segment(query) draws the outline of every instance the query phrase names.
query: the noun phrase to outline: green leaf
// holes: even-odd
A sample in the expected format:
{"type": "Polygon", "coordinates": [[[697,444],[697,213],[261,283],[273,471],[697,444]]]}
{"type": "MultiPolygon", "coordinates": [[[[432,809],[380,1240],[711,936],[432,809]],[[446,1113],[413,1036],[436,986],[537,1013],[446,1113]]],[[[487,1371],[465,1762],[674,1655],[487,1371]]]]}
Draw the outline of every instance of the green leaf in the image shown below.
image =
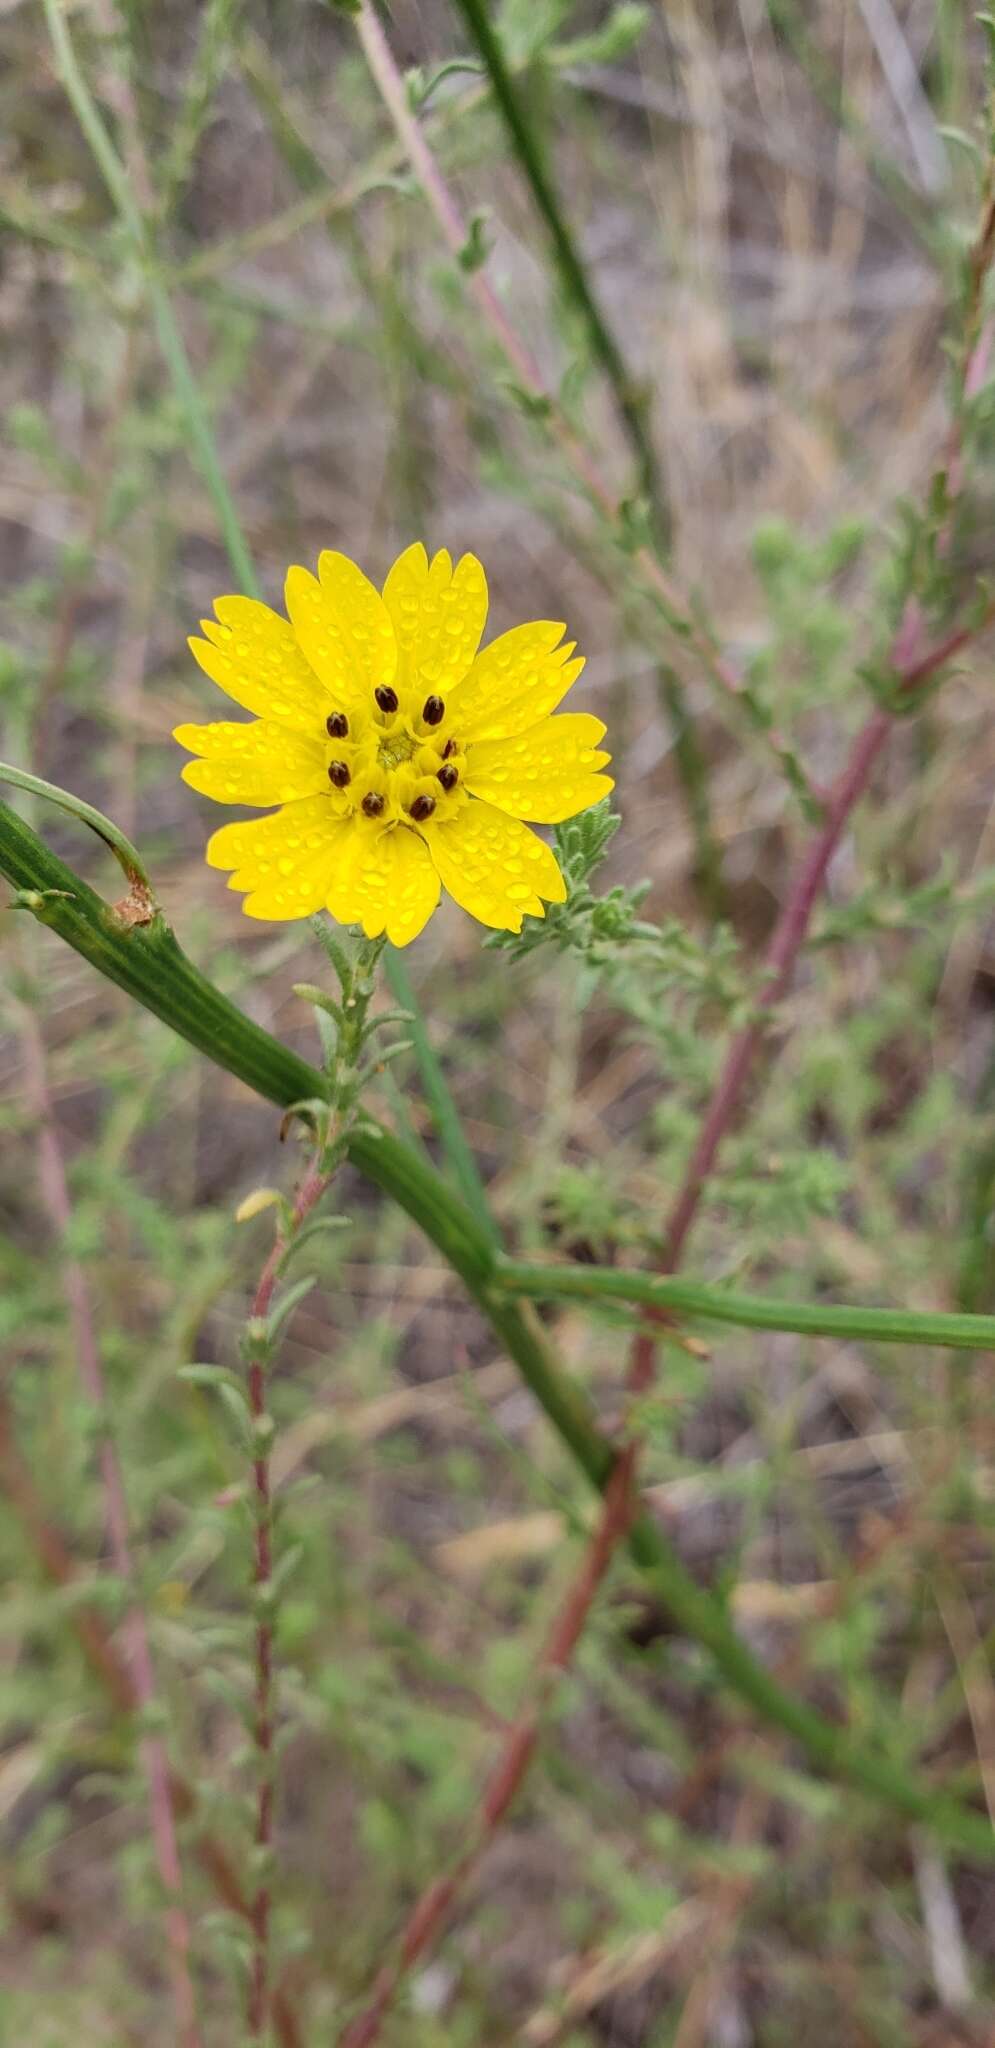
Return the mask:
{"type": "Polygon", "coordinates": [[[337,1025],[342,1026],[343,1015],[340,1003],[315,984],[301,982],[293,984],[293,993],[333,1019],[337,1025]]]}
{"type": "Polygon", "coordinates": [[[939,124],[937,132],[945,142],[967,155],[975,169],[980,169],[983,162],[983,154],[977,139],[961,128],[950,124],[939,124]]]}
{"type": "Polygon", "coordinates": [[[468,273],[473,273],[482,267],[486,261],[490,252],[490,245],[486,232],[487,215],[483,212],[475,212],[471,218],[467,239],[458,253],[458,262],[462,270],[468,273]]]}
{"type": "Polygon", "coordinates": [[[291,1261],[303,1247],[320,1235],[332,1234],[352,1227],[352,1217],[333,1213],[313,1218],[298,1231],[288,1242],[281,1256],[277,1270],[281,1276],[291,1261]]]}
{"type": "Polygon", "coordinates": [[[188,1383],[218,1391],[222,1385],[229,1385],[245,1402],[245,1390],[242,1380],[231,1369],[221,1365],[202,1363],[195,1363],[178,1368],[177,1377],[188,1383]]]}
{"type": "Polygon", "coordinates": [[[282,1294],[270,1311],[266,1319],[267,1334],[271,1345],[275,1344],[288,1320],[300,1303],[314,1287],[316,1283],[316,1275],[309,1275],[295,1283],[282,1294]]]}
{"type": "Polygon", "coordinates": [[[303,1560],[305,1553],[305,1547],[301,1542],[288,1546],[275,1564],[270,1582],[274,1601],[278,1602],[286,1585],[303,1560]]]}
{"type": "Polygon", "coordinates": [[[241,1388],[223,1380],[217,1383],[216,1391],[235,1424],[241,1441],[251,1442],[251,1413],[246,1394],[241,1388]]]}
{"type": "Polygon", "coordinates": [[[550,60],[559,68],[612,63],[618,61],[632,50],[644,34],[651,17],[651,9],[637,0],[622,0],[602,26],[589,34],[555,46],[550,53],[550,60]]]}

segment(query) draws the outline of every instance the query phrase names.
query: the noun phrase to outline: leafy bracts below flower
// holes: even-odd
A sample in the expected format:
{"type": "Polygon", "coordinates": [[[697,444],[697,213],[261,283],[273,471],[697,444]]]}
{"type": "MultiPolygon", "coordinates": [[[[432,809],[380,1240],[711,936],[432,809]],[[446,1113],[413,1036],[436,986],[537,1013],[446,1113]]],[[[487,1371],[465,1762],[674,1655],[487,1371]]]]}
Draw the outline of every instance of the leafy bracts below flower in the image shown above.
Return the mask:
{"type": "Polygon", "coordinates": [[[543,621],[517,626],[477,652],[488,608],[482,565],[468,553],[455,566],[444,550],[430,561],[419,543],[398,558],[380,594],[348,557],[323,552],[316,576],[292,567],[285,583],[289,622],[254,598],[222,597],[191,648],[202,669],[255,720],[179,726],[173,736],[195,756],[182,771],[189,785],[221,803],[277,808],[261,819],[224,825],[208,842],[207,862],[232,871],[228,887],[246,892],[245,912],[262,919],[294,920],[327,908],[338,921],[403,946],[416,937],[437,905],[442,888],[486,926],[518,933],[525,915],[542,917],[545,904],[565,901],[566,888],[554,854],[526,823],[557,824],[599,802],[613,786],[599,744],[606,728],[590,714],[552,715],[584,666],[561,624],[543,621]]]}

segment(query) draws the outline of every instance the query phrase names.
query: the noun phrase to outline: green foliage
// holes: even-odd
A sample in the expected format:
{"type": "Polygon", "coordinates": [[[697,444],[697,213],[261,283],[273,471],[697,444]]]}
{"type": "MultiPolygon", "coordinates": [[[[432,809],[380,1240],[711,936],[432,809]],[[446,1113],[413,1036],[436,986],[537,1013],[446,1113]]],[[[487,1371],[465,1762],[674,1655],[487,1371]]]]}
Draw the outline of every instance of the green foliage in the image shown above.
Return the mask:
{"type": "Polygon", "coordinates": [[[546,49],[576,10],[576,0],[536,0],[507,0],[503,0],[496,14],[496,26],[509,64],[517,69],[527,65],[546,49]]]}
{"type": "Polygon", "coordinates": [[[611,9],[605,21],[588,33],[557,43],[549,53],[551,60],[560,65],[606,65],[617,62],[627,55],[638,45],[651,20],[651,8],[637,0],[620,0],[618,4],[611,9]]]}
{"type": "Polygon", "coordinates": [[[982,1786],[970,1728],[991,1643],[988,1456],[979,1349],[995,1298],[988,938],[993,895],[984,672],[896,696],[895,637],[915,600],[927,649],[989,608],[994,382],[965,374],[993,305],[973,258],[995,140],[980,58],[995,66],[993,21],[940,5],[906,129],[859,19],[840,51],[833,9],[779,4],[780,34],[693,11],[688,34],[646,6],[505,1],[493,17],[537,161],[507,140],[456,18],[378,17],[409,67],[401,93],[465,209],[466,241],[443,244],[365,76],[353,7],[121,11],[112,33],[50,0],[82,142],[24,9],[13,8],[4,185],[5,539],[13,567],[0,644],[0,752],[39,772],[0,831],[14,907],[0,919],[0,1188],[2,1811],[8,1944],[0,2033],[55,2048],[127,2037],[176,2048],[141,1736],[158,1730],[198,1804],[179,1829],[205,2048],[232,2041],[252,1955],[245,1919],[214,1896],[208,1844],[253,1885],[251,1621],[273,1621],[281,1707],[274,1957],[308,2039],[334,2041],[393,1947],[404,1912],[460,1851],[508,1722],[535,1703],[544,1737],[514,1818],[464,1894],[437,1962],[419,1963],[385,2042],[463,2048],[508,2038],[669,2040],[690,2027],[681,1962],[727,1883],[737,1911],[721,1931],[731,2033],[901,2042],[937,2021],[935,1897],[961,1927],[971,1973],[957,2024],[985,2035],[991,1996],[982,1786]],[[575,618],[610,725],[618,799],[555,829],[568,900],[480,950],[447,912],[393,974],[396,1009],[375,993],[369,949],[341,933],[239,929],[191,853],[197,836],[163,737],[195,691],[183,637],[219,588],[264,585],[326,543],[381,558],[419,529],[452,546],[453,530],[486,558],[498,614],[525,584],[536,609],[575,618]],[[628,1268],[650,1266],[728,1048],[764,990],[763,952],[869,699],[910,714],[836,849],[805,955],[705,1191],[681,1323],[660,1330],[653,1388],[627,1403],[628,1268]],[[567,1679],[546,1691],[536,1665],[581,1563],[614,1441],[639,1433],[651,1508],[607,1577],[567,1679]],[[158,923],[125,936],[104,903],[122,884],[80,820],[39,808],[51,776],[136,837],[185,944],[248,1015],[228,1009],[158,923]],[[119,1710],[94,1655],[93,1623],[121,1650],[136,1596],[149,1626],[158,1696],[145,1716],[119,1710]],[[109,1569],[101,1458],[108,1431],[125,1475],[136,1581],[109,1569]],[[265,1450],[276,1476],[273,1580],[251,1593],[252,1460],[265,1450]],[[568,290],[529,214],[539,166],[592,299],[568,290]],[[678,545],[671,563],[644,458],[625,466],[620,426],[637,452],[654,432],[671,457],[678,545]],[[79,1390],[78,1286],[89,1300],[109,1392],[107,1411],[79,1390]],[[481,312],[483,284],[541,362],[545,384],[510,366],[481,312]],[[326,1209],[295,1229],[292,1187],[315,1150],[336,1176],[326,1209]],[[502,1244],[555,1264],[531,1318],[500,1258],[502,1244]],[[908,166],[937,114],[951,148],[943,187],[920,191],[908,166]],[[71,1214],[56,1227],[39,1170],[43,1121],[61,1146],[71,1214]],[[268,1311],[246,1328],[246,1305],[275,1234],[282,1245],[268,1311]],[[40,1040],[50,1118],[24,1093],[40,1040]],[[268,1371],[263,1410],[246,1399],[244,1358],[268,1371]],[[737,128],[709,94],[731,63],[737,128]],[[949,330],[946,361],[931,362],[940,294],[949,330]],[[27,816],[71,865],[31,849],[27,816]],[[74,1570],[52,1578],[53,1534],[74,1570]]]}

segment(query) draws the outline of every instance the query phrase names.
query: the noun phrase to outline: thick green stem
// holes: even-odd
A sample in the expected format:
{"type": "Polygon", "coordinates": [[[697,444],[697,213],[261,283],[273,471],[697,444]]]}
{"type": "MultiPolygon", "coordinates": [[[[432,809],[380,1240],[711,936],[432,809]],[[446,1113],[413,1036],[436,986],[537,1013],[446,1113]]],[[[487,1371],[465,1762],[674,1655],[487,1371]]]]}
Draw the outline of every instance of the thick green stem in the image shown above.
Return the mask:
{"type": "MultiPolygon", "coordinates": [[[[286,1107],[324,1094],[322,1074],[254,1024],[192,965],[159,913],[140,926],[113,909],[51,852],[9,807],[0,802],[0,870],[19,892],[19,902],[171,1028],[270,1102],[286,1107]]],[[[875,1796],[905,1816],[930,1827],[953,1848],[985,1860],[995,1859],[995,1836],[986,1819],[925,1786],[887,1755],[856,1746],[842,1729],[779,1685],[739,1639],[720,1600],[696,1584],[649,1515],[640,1514],[629,1531],[630,1552],[675,1624],[709,1651],[726,1683],[768,1721],[796,1739],[818,1769],[875,1796]]],[[[420,1226],[461,1279],[592,1487],[603,1492],[615,1463],[616,1446],[597,1429],[584,1392],[563,1372],[538,1329],[514,1298],[507,1281],[515,1266],[502,1260],[468,1208],[428,1163],[386,1131],[365,1122],[349,1138],[348,1157],[420,1226]]]]}
{"type": "Polygon", "coordinates": [[[501,1259],[496,1276],[512,1295],[544,1299],[563,1297],[642,1304],[676,1312],[681,1316],[742,1327],[873,1342],[929,1345],[965,1351],[995,1349],[995,1316],[816,1304],[797,1304],[727,1291],[724,1287],[596,1266],[543,1266],[501,1259]]]}

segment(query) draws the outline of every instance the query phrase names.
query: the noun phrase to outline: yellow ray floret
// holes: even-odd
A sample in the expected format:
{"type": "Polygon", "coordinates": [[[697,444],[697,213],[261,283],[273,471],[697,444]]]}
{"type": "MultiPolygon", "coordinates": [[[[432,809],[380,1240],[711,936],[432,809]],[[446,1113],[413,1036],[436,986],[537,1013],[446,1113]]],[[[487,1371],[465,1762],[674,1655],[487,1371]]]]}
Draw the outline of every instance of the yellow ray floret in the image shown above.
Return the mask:
{"type": "Polygon", "coordinates": [[[546,719],[518,737],[476,743],[469,749],[466,782],[468,791],[518,818],[545,824],[560,823],[601,800],[613,786],[612,779],[598,773],[611,757],[597,747],[606,730],[603,722],[587,714],[566,714],[546,719]]]}
{"type": "Polygon", "coordinates": [[[280,922],[326,909],[339,921],[405,946],[423,929],[443,889],[484,925],[514,931],[567,893],[554,853],[528,825],[559,823],[598,802],[612,788],[602,722],[585,713],[553,714],[584,666],[560,624],[543,620],[513,628],[478,652],[488,609],[484,569],[473,556],[428,555],[418,543],[398,558],[380,594],[349,558],[328,550],[319,559],[317,577],[296,566],[285,583],[289,621],[252,598],[222,597],[190,647],[207,675],[254,720],[178,726],[174,735],[195,757],[182,771],[192,787],[219,802],[267,808],[269,815],[220,827],[207,844],[208,864],[227,870],[249,916],[280,922]]]}
{"type": "Polygon", "coordinates": [[[443,884],[453,899],[485,925],[519,932],[525,915],[544,917],[543,901],[559,903],[566,899],[566,886],[552,850],[522,823],[484,802],[473,802],[450,824],[426,828],[431,854],[443,884]]]}
{"type": "Polygon", "coordinates": [[[370,825],[354,830],[347,856],[329,896],[329,907],[339,922],[360,924],[368,938],[385,933],[392,943],[401,947],[418,935],[437,905],[441,890],[440,876],[422,836],[403,824],[382,831],[370,825]]]}
{"type": "Polygon", "coordinates": [[[470,554],[463,556],[454,570],[448,551],[440,550],[429,564],[425,548],[418,542],[403,553],[389,573],[384,586],[384,601],[390,614],[398,646],[404,685],[409,692],[434,691],[444,696],[460,682],[470,668],[484,628],[488,603],[487,585],[481,564],[470,554]]]}
{"type": "Polygon", "coordinates": [[[304,657],[292,626],[268,607],[255,599],[233,596],[216,600],[217,621],[202,621],[204,639],[190,638],[189,645],[203,671],[233,700],[258,716],[278,721],[310,735],[320,727],[329,706],[327,692],[304,657]]]}

